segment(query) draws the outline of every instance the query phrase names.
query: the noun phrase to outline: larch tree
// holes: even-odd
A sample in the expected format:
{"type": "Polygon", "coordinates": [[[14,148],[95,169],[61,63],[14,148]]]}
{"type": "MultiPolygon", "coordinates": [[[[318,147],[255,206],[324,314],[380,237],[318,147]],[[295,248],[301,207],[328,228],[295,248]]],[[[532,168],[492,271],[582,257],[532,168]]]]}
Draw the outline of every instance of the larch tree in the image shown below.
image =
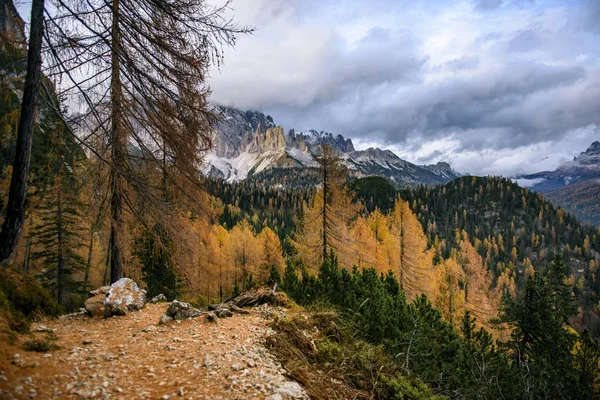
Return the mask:
{"type": "Polygon", "coordinates": [[[274,266],[278,269],[281,274],[282,270],[282,267],[284,263],[281,244],[279,237],[268,227],[264,227],[258,236],[258,238],[263,248],[263,255],[264,259],[263,264],[264,269],[263,270],[260,277],[262,280],[266,280],[270,268],[274,266]]]}
{"type": "Polygon", "coordinates": [[[406,292],[408,297],[411,298],[421,293],[429,293],[431,289],[432,262],[434,250],[427,251],[427,239],[417,218],[412,212],[408,203],[400,199],[397,199],[393,210],[389,217],[390,228],[393,244],[393,262],[392,269],[398,276],[399,283],[402,290],[406,292]]]}
{"type": "Polygon", "coordinates": [[[381,213],[377,207],[367,218],[367,223],[371,230],[374,240],[374,250],[371,256],[373,260],[372,266],[379,272],[385,274],[391,268],[388,252],[390,246],[393,241],[390,236],[389,225],[386,216],[381,213]]]}
{"type": "MultiPolygon", "coordinates": [[[[352,244],[351,259],[353,260],[353,264],[358,266],[360,268],[370,267],[375,265],[375,257],[377,245],[375,236],[368,224],[366,218],[359,216],[352,225],[350,229],[349,235],[352,244]]],[[[345,265],[347,268],[352,266],[345,265]]]]}
{"type": "Polygon", "coordinates": [[[156,1],[152,0],[52,0],[54,15],[48,15],[46,35],[49,59],[49,75],[63,77],[62,93],[81,103],[78,118],[71,121],[81,141],[93,155],[110,166],[109,204],[110,224],[110,281],[114,282],[123,275],[126,211],[152,233],[150,220],[169,214],[166,186],[183,191],[182,181],[197,183],[196,171],[202,152],[211,147],[211,128],[215,118],[208,103],[209,88],[204,83],[210,64],[221,64],[223,46],[233,45],[238,34],[250,32],[249,28],[239,27],[225,16],[228,3],[221,7],[212,7],[203,0],[156,1]],[[147,170],[161,171],[163,177],[155,182],[140,177],[140,168],[144,164],[147,170]],[[148,213],[150,208],[160,211],[148,213]]]}
{"type": "Polygon", "coordinates": [[[464,313],[464,295],[463,291],[460,287],[460,283],[463,278],[463,272],[460,266],[453,257],[443,261],[436,267],[435,272],[433,302],[436,307],[441,310],[445,320],[452,325],[457,326],[461,319],[464,313]]]}
{"type": "Polygon", "coordinates": [[[464,230],[461,236],[460,249],[456,257],[463,270],[463,276],[464,298],[465,308],[481,323],[485,325],[489,320],[497,314],[499,303],[499,296],[496,295],[496,291],[492,289],[492,277],[490,271],[485,265],[482,258],[470,242],[467,234],[464,230]]]}
{"type": "Polygon", "coordinates": [[[316,194],[311,205],[305,205],[303,219],[297,241],[304,259],[311,265],[321,265],[328,256],[332,250],[342,256],[347,253],[350,248],[348,237],[349,222],[356,217],[361,206],[354,202],[345,183],[346,173],[340,164],[337,152],[329,146],[322,144],[321,153],[317,158],[322,187],[316,194]]]}

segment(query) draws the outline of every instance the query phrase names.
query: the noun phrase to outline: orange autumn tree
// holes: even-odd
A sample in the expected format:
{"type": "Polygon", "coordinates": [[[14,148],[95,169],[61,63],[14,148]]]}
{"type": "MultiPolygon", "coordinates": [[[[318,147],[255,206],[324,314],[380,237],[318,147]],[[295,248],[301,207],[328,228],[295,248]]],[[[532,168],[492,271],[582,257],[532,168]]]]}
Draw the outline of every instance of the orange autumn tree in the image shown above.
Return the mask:
{"type": "Polygon", "coordinates": [[[317,191],[311,204],[305,204],[302,221],[295,242],[301,260],[309,267],[317,267],[321,265],[332,249],[337,254],[342,265],[348,264],[345,259],[351,252],[348,234],[349,225],[359,212],[361,205],[354,202],[345,183],[346,171],[340,166],[337,152],[329,146],[321,145],[321,153],[318,159],[322,187],[317,191]]]}
{"type": "Polygon", "coordinates": [[[268,278],[269,270],[272,267],[277,268],[281,274],[284,262],[281,244],[279,237],[268,227],[264,227],[258,236],[258,239],[262,246],[263,252],[263,258],[262,267],[259,276],[260,279],[264,281],[268,278]]]}
{"type": "Polygon", "coordinates": [[[366,218],[361,216],[356,219],[351,228],[349,234],[352,244],[352,248],[350,257],[358,268],[364,268],[374,266],[375,262],[374,254],[376,253],[376,238],[368,224],[366,218]]]}
{"type": "Polygon", "coordinates": [[[434,288],[434,292],[432,296],[432,300],[434,304],[442,313],[445,320],[451,324],[456,326],[461,320],[464,313],[464,292],[460,287],[460,283],[463,279],[463,272],[461,267],[456,260],[456,258],[449,258],[438,265],[435,271],[434,288]]]}
{"type": "Polygon", "coordinates": [[[417,218],[411,210],[407,202],[397,198],[393,209],[388,218],[389,224],[389,230],[391,238],[390,243],[391,248],[390,255],[390,267],[397,276],[401,289],[406,292],[408,298],[412,298],[421,293],[430,294],[432,289],[431,284],[433,272],[432,263],[434,249],[428,250],[427,239],[417,218]]]}
{"type": "Polygon", "coordinates": [[[459,251],[456,254],[456,260],[461,265],[463,272],[464,299],[465,309],[469,311],[481,324],[486,325],[488,321],[496,315],[499,303],[499,299],[496,290],[492,290],[492,277],[490,272],[484,263],[482,258],[478,253],[471,243],[466,232],[462,231],[459,251]]]}

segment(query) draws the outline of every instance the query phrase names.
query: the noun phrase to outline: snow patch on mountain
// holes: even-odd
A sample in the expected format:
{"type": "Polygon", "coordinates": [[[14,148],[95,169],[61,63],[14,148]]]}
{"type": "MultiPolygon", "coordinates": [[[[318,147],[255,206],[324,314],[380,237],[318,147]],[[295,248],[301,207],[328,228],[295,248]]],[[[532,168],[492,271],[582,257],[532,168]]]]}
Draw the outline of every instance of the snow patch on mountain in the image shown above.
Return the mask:
{"type": "Polygon", "coordinates": [[[215,149],[206,155],[203,173],[231,181],[242,180],[271,168],[313,168],[318,166],[317,159],[321,145],[328,145],[338,153],[342,163],[350,170],[351,175],[360,176],[384,176],[397,185],[425,183],[430,184],[444,183],[458,176],[447,163],[441,163],[431,166],[419,166],[403,160],[389,150],[374,148],[360,151],[356,151],[351,140],[325,131],[310,130],[296,133],[292,128],[286,135],[281,127],[276,125],[271,117],[255,111],[242,111],[225,107],[217,106],[221,119],[214,129],[215,149]]]}

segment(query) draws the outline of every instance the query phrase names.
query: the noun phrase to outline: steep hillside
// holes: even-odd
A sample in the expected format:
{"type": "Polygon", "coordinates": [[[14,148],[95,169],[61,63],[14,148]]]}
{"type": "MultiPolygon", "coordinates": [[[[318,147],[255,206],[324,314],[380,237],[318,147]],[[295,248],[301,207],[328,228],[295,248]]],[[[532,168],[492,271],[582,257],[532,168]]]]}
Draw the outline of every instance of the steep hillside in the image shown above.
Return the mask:
{"type": "Polygon", "coordinates": [[[545,197],[553,201],[556,205],[560,205],[574,214],[583,222],[589,223],[600,228],[600,178],[594,178],[589,180],[572,184],[562,188],[552,190],[545,193],[545,197]]]}
{"type": "Polygon", "coordinates": [[[423,184],[432,185],[446,182],[458,176],[447,163],[441,162],[435,165],[419,166],[401,159],[391,151],[372,148],[361,151],[355,150],[352,140],[323,131],[310,130],[305,132],[296,132],[293,128],[286,133],[282,127],[275,124],[272,117],[253,111],[242,111],[224,107],[216,107],[222,118],[215,128],[214,140],[215,149],[206,155],[203,172],[210,176],[222,178],[231,182],[251,178],[256,182],[261,180],[269,184],[278,184],[296,186],[307,180],[304,175],[312,175],[311,170],[317,166],[316,158],[321,144],[325,144],[335,149],[352,176],[384,176],[397,186],[409,184],[423,184]],[[293,168],[296,179],[275,180],[287,174],[293,168]]]}
{"type": "Polygon", "coordinates": [[[563,164],[553,171],[546,171],[524,176],[518,181],[537,192],[542,193],[556,204],[576,215],[583,222],[591,223],[596,226],[600,226],[600,188],[600,142],[595,140],[586,150],[582,152],[571,161],[563,164]]]}
{"type": "Polygon", "coordinates": [[[600,229],[581,224],[574,215],[548,201],[544,197],[505,178],[493,177],[462,177],[445,185],[434,188],[419,187],[401,192],[401,196],[410,203],[413,211],[417,213],[430,242],[444,258],[448,257],[461,239],[460,231],[464,231],[498,281],[499,286],[518,291],[533,270],[538,271],[547,269],[555,253],[562,252],[569,274],[575,285],[580,304],[591,313],[582,317],[592,319],[596,335],[600,334],[600,322],[592,310],[600,299],[600,274],[596,274],[596,269],[600,262],[600,229]]]}

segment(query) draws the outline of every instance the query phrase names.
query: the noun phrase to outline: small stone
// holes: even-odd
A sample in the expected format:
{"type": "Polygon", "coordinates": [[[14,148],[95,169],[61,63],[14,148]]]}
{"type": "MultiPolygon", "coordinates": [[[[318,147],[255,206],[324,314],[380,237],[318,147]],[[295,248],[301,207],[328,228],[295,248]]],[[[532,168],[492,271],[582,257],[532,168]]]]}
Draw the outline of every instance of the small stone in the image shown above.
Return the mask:
{"type": "Polygon", "coordinates": [[[221,308],[214,311],[215,315],[219,318],[225,318],[232,317],[233,315],[233,314],[229,309],[225,308],[221,308]]]}
{"type": "Polygon", "coordinates": [[[301,398],[304,392],[301,386],[296,382],[292,382],[290,381],[285,383],[277,388],[276,392],[283,396],[287,398],[301,398]]]}
{"type": "Polygon", "coordinates": [[[157,330],[156,326],[152,325],[150,325],[143,329],[142,328],[142,332],[148,333],[153,332],[157,330]]]}
{"type": "Polygon", "coordinates": [[[43,357],[46,359],[52,358],[53,356],[53,354],[49,353],[45,353],[43,357]]]}
{"type": "Polygon", "coordinates": [[[165,295],[164,294],[160,294],[152,298],[149,302],[151,303],[166,302],[167,300],[165,295]]]}
{"type": "Polygon", "coordinates": [[[207,355],[205,355],[203,361],[203,366],[205,367],[209,367],[213,365],[214,363],[214,361],[207,355]]]}
{"type": "Polygon", "coordinates": [[[158,324],[161,325],[165,324],[173,320],[174,319],[170,316],[166,314],[162,314],[160,318],[158,324]]]}
{"type": "Polygon", "coordinates": [[[179,389],[177,393],[177,395],[181,397],[184,396],[185,393],[183,388],[182,387],[180,388],[179,389]]]}
{"type": "Polygon", "coordinates": [[[93,343],[91,340],[87,339],[85,340],[83,340],[82,343],[84,345],[89,345],[93,343]]]}
{"type": "Polygon", "coordinates": [[[239,363],[234,363],[231,367],[232,370],[237,371],[241,369],[241,367],[239,363]]]}
{"type": "Polygon", "coordinates": [[[214,314],[216,313],[211,312],[207,312],[205,318],[207,322],[211,322],[218,323],[218,317],[214,314]]]}

